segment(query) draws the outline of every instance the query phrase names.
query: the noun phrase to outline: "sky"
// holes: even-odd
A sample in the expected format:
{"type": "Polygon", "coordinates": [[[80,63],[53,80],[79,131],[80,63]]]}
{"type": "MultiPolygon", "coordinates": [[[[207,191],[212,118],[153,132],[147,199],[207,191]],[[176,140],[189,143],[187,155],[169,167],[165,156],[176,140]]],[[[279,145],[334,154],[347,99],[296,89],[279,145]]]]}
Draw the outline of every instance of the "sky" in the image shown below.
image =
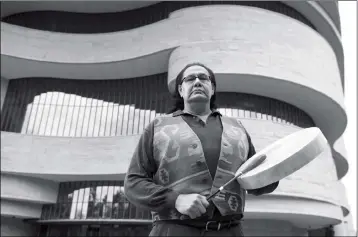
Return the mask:
{"type": "Polygon", "coordinates": [[[348,118],[348,122],[347,127],[343,135],[344,140],[347,151],[347,157],[349,165],[349,170],[345,177],[343,177],[342,181],[346,188],[348,202],[350,206],[353,220],[353,226],[356,231],[357,229],[357,65],[357,1],[339,1],[339,8],[341,23],[342,42],[344,51],[345,63],[345,101],[346,111],[348,118]]]}

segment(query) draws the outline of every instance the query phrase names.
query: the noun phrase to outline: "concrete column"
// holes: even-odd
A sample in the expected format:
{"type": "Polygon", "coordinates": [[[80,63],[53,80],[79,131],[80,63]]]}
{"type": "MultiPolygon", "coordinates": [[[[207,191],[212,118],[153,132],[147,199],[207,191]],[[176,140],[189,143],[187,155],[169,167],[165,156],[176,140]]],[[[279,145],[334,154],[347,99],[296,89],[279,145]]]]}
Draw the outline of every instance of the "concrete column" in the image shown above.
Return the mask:
{"type": "Polygon", "coordinates": [[[355,230],[354,232],[353,222],[351,212],[349,215],[344,217],[341,224],[333,226],[334,232],[334,236],[357,236],[357,234],[355,230]]]}
{"type": "Polygon", "coordinates": [[[336,225],[333,227],[334,232],[334,236],[348,236],[346,225],[345,223],[340,223],[342,224],[336,225]]]}
{"type": "Polygon", "coordinates": [[[1,78],[1,111],[2,109],[2,108],[5,98],[8,86],[8,80],[2,77],[1,78]]]}

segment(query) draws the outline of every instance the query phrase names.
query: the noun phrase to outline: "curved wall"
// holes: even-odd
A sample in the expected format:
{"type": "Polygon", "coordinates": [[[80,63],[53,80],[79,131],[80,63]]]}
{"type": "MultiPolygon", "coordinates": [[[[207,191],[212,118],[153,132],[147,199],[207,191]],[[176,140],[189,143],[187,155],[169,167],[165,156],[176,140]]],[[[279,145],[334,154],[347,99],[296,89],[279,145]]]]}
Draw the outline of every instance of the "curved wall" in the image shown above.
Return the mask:
{"type": "MultiPolygon", "coordinates": [[[[342,85],[344,85],[344,63],[343,50],[340,38],[340,22],[337,2],[314,2],[310,1],[306,2],[285,1],[265,3],[259,2],[247,2],[243,1],[237,2],[222,2],[218,1],[205,3],[201,2],[197,3],[185,2],[187,3],[170,3],[162,2],[154,4],[156,2],[146,2],[144,5],[155,4],[148,7],[120,13],[118,15],[129,14],[129,16],[134,15],[135,12],[142,10],[141,17],[135,17],[141,19],[138,25],[144,25],[166,17],[168,13],[182,7],[187,7],[199,4],[220,4],[224,3],[250,5],[268,9],[288,15],[316,29],[330,44],[336,54],[340,70],[342,85]],[[147,10],[145,9],[150,9],[157,14],[148,14],[152,16],[146,22],[142,20],[147,10]],[[158,12],[165,10],[160,15],[158,12]]],[[[88,2],[86,6],[75,3],[66,4],[65,8],[61,3],[48,5],[47,2],[35,3],[21,3],[7,2],[2,4],[1,16],[3,17],[21,12],[48,10],[66,10],[72,12],[88,12],[95,13],[119,11],[138,8],[143,5],[134,2],[124,2],[108,3],[97,6],[96,3],[88,2]]],[[[126,27],[134,27],[125,22],[126,27]]],[[[51,24],[51,29],[56,29],[53,27],[57,24],[51,24]]],[[[95,27],[87,29],[93,31],[95,27]]],[[[71,24],[70,28],[76,25],[77,24],[71,24]]],[[[24,13],[19,16],[26,14],[32,14],[30,13],[24,13]]],[[[125,17],[127,23],[129,18],[125,17]]],[[[45,20],[44,22],[49,22],[49,20],[45,20]]]]}
{"type": "Polygon", "coordinates": [[[4,199],[29,202],[42,204],[47,203],[55,203],[57,198],[58,190],[58,185],[57,183],[46,180],[21,176],[5,174],[1,174],[1,199],[4,199]]]}
{"type": "MultiPolygon", "coordinates": [[[[169,19],[132,31],[95,35],[73,35],[36,31],[3,24],[2,64],[4,65],[3,75],[8,78],[35,77],[49,77],[102,79],[127,78],[147,75],[166,71],[168,51],[180,45],[198,45],[202,44],[206,47],[226,47],[226,56],[230,57],[230,51],[238,53],[236,59],[243,66],[231,68],[222,69],[225,73],[234,74],[244,74],[247,68],[258,70],[256,80],[246,80],[247,85],[260,79],[264,84],[270,80],[263,81],[262,75],[289,82],[290,87],[286,86],[281,90],[281,94],[276,93],[277,87],[273,80],[265,85],[265,90],[257,91],[254,83],[249,87],[262,95],[292,101],[291,93],[300,87],[300,94],[307,94],[318,97],[324,104],[316,107],[322,110],[309,108],[310,103],[302,102],[302,109],[308,112],[325,134],[332,145],[343,132],[346,125],[346,117],[343,105],[343,96],[336,56],[328,43],[321,36],[311,29],[297,21],[276,13],[256,8],[240,6],[206,6],[195,8],[189,8],[172,13],[169,19]],[[323,117],[319,116],[328,112],[337,117],[333,119],[329,116],[323,117]],[[261,61],[249,60],[252,55],[261,57],[261,61]],[[199,9],[205,9],[199,18],[195,13],[199,9]],[[216,42],[227,42],[231,44],[229,49],[224,45],[216,42]],[[17,61],[24,63],[22,67],[15,67],[17,61]],[[14,42],[18,42],[19,47],[10,47],[14,42]],[[287,88],[291,87],[292,91],[286,92],[287,88]],[[305,43],[301,38],[305,39],[310,43],[305,43]],[[251,52],[244,50],[253,48],[251,52]],[[18,61],[15,57],[23,58],[18,61]],[[158,34],[151,34],[154,30],[158,34]],[[203,44],[212,41],[217,43],[212,43],[203,44]],[[329,126],[335,122],[336,126],[329,126]],[[285,68],[289,69],[280,73],[285,68]],[[31,55],[23,52],[31,52],[31,55]],[[265,54],[259,53],[264,50],[265,54]],[[97,52],[94,57],[93,52],[97,52]],[[317,91],[322,93],[312,93],[317,91]]],[[[344,174],[347,169],[347,163],[341,162],[344,166],[339,168],[344,174]]],[[[301,101],[293,100],[296,104],[301,101]]]]}
{"type": "MultiPolygon", "coordinates": [[[[324,228],[330,225],[340,224],[343,217],[341,208],[330,204],[331,203],[322,202],[310,199],[306,199],[290,197],[268,197],[264,195],[257,198],[255,197],[250,198],[246,203],[245,212],[245,218],[254,221],[258,219],[264,219],[282,221],[287,221],[297,228],[302,228],[307,230],[312,229],[324,228]]],[[[261,232],[261,235],[266,235],[266,232],[261,232]]],[[[290,234],[293,236],[294,232],[290,234]]],[[[257,231],[259,231],[259,227],[257,231]]]]}
{"type": "Polygon", "coordinates": [[[344,169],[337,169],[337,174],[339,178],[340,179],[345,176],[345,175],[348,171],[348,167],[347,154],[346,148],[344,142],[343,136],[341,136],[335,143],[332,150],[332,153],[335,158],[336,167],[347,167],[344,169]]]}
{"type": "MultiPolygon", "coordinates": [[[[280,13],[291,17],[313,28],[312,24],[299,13],[292,8],[280,2],[248,1],[198,1],[194,2],[186,1],[173,2],[162,2],[148,6],[128,11],[99,13],[88,13],[68,12],[58,11],[57,8],[63,8],[63,6],[52,6],[53,11],[43,11],[23,12],[2,18],[2,21],[7,23],[36,29],[56,32],[77,33],[106,33],[134,29],[138,27],[145,26],[166,19],[171,13],[180,9],[205,5],[239,5],[256,7],[280,13]]],[[[39,7],[39,9],[44,9],[44,6],[39,7]]]]}
{"type": "MultiPolygon", "coordinates": [[[[206,6],[184,9],[171,13],[168,19],[132,30],[113,33],[85,35],[47,32],[1,23],[2,32],[1,59],[2,69],[1,76],[7,79],[18,79],[20,84],[24,77],[60,78],[89,79],[126,79],[168,72],[168,88],[173,90],[172,77],[182,65],[192,60],[200,60],[216,71],[219,93],[234,92],[249,93],[288,102],[303,111],[304,116],[311,117],[309,124],[320,127],[335,150],[328,147],[324,154],[299,171],[284,179],[273,194],[260,197],[249,196],[245,218],[256,223],[263,219],[292,222],[280,227],[284,233],[304,233],[301,229],[318,228],[338,224],[348,212],[344,189],[338,180],[346,173],[348,165],[338,140],[346,125],[346,116],[343,105],[343,94],[340,79],[342,75],[343,56],[340,52],[341,44],[332,23],[316,3],[286,3],[302,12],[317,29],[318,33],[300,22],[284,15],[257,8],[238,6],[206,6]]],[[[1,131],[2,174],[12,177],[6,185],[26,177],[33,177],[25,182],[27,190],[44,189],[31,184],[34,179],[44,179],[53,181],[122,180],[140,135],[114,136],[118,133],[93,138],[85,137],[80,133],[78,138],[58,137],[59,134],[48,133],[46,128],[44,134],[26,131],[25,134],[1,131]],[[37,136],[29,134],[42,134],[37,136]]],[[[241,118],[252,137],[253,142],[258,150],[286,135],[305,127],[288,120],[279,112],[273,115],[266,111],[247,109],[251,106],[257,107],[258,101],[248,100],[243,110],[228,110],[223,106],[220,110],[225,114],[241,118]]],[[[34,195],[25,195],[18,190],[10,194],[11,198],[2,200],[2,216],[14,215],[19,218],[39,218],[43,202],[51,202],[53,196],[41,197],[34,195]],[[12,200],[18,193],[22,200],[38,200],[30,202],[12,200]]],[[[11,90],[11,81],[4,106],[18,109],[1,109],[8,118],[19,118],[30,100],[27,96],[13,98],[19,89],[11,90]]],[[[2,125],[6,130],[19,132],[14,125],[2,125]]],[[[47,89],[36,91],[37,95],[48,95],[47,89]]],[[[271,229],[275,223],[268,223],[271,229]]],[[[148,76],[146,80],[151,81],[152,77],[148,76]]],[[[266,230],[259,230],[261,235],[266,230]]]]}
{"type": "Polygon", "coordinates": [[[35,227],[31,225],[26,223],[25,224],[23,220],[21,220],[14,218],[10,218],[1,216],[1,236],[24,236],[26,237],[31,236],[35,236],[37,235],[37,231],[35,227]]]}
{"type": "Polygon", "coordinates": [[[33,203],[16,201],[4,199],[2,197],[1,202],[1,216],[4,217],[13,217],[21,219],[25,219],[40,218],[42,209],[42,205],[33,203]]]}
{"type": "MultiPolygon", "coordinates": [[[[340,70],[341,80],[342,87],[344,88],[344,59],[343,48],[339,28],[332,19],[327,12],[327,4],[321,4],[317,1],[305,1],[301,2],[295,1],[285,1],[285,4],[292,7],[303,14],[306,18],[310,20],[313,24],[317,30],[327,41],[331,46],[337,58],[337,62],[340,70]],[[326,6],[325,8],[322,6],[326,6]]],[[[338,16],[338,5],[334,11],[338,16]]],[[[336,3],[331,2],[332,5],[336,3]]]]}
{"type": "Polygon", "coordinates": [[[340,18],[339,14],[338,1],[319,1],[321,2],[317,2],[324,10],[328,15],[334,23],[334,24],[339,32],[341,33],[341,25],[340,18]]]}
{"type": "Polygon", "coordinates": [[[25,1],[17,2],[3,1],[1,4],[1,19],[11,15],[16,14],[23,12],[38,11],[49,11],[53,10],[69,12],[88,13],[94,13],[119,12],[144,7],[158,2],[154,1],[108,1],[104,4],[103,2],[87,1],[73,1],[63,2],[57,1],[46,0],[42,1],[25,1]]]}
{"type": "MultiPolygon", "coordinates": [[[[2,22],[2,31],[4,35],[2,47],[5,55],[41,61],[69,63],[93,63],[129,60],[176,47],[183,44],[204,41],[231,40],[252,40],[263,34],[270,40],[274,42],[273,37],[286,33],[282,36],[299,37],[301,39],[303,33],[310,39],[322,41],[323,48],[330,45],[315,31],[301,22],[281,14],[259,8],[244,6],[223,6],[204,6],[181,9],[170,14],[169,18],[153,24],[131,30],[104,34],[69,34],[41,31],[12,25],[2,22]],[[22,43],[26,39],[26,44],[19,44],[19,48],[12,48],[7,46],[15,42],[22,43]],[[195,13],[200,10],[200,17],[195,13]],[[43,57],[44,51],[48,54],[43,57]],[[29,51],[23,51],[26,47],[29,51]],[[157,34],[152,34],[153,30],[157,34]],[[95,57],[92,52],[96,52],[95,57]],[[270,30],[270,34],[266,33],[270,30]]],[[[311,44],[307,43],[307,48],[311,44]]],[[[304,42],[299,41],[302,45],[304,42]]]]}
{"type": "MultiPolygon", "coordinates": [[[[46,137],[32,136],[12,133],[2,132],[2,173],[14,173],[47,179],[52,179],[57,181],[76,180],[114,180],[123,179],[127,168],[139,137],[135,136],[96,138],[85,138],[69,139],[57,137],[46,137]],[[28,150],[31,143],[31,150],[24,151],[21,147],[27,147],[28,150]],[[25,159],[24,154],[32,154],[31,156],[27,155],[25,159]],[[100,161],[97,157],[101,157],[100,161]]],[[[340,206],[347,209],[346,202],[337,182],[337,175],[333,172],[334,164],[331,157],[328,152],[323,155],[313,162],[285,179],[283,183],[273,195],[285,196],[290,198],[295,197],[306,198],[330,204],[332,209],[336,207],[341,210],[340,206]],[[323,172],[316,173],[317,167],[323,172]],[[316,175],[307,176],[314,171],[316,175]]],[[[298,127],[254,119],[248,120],[242,119],[243,123],[251,135],[255,147],[259,150],[278,139],[291,133],[298,130],[298,127]]],[[[324,223],[336,223],[336,219],[330,221],[326,215],[324,223]]],[[[278,214],[277,218],[282,219],[282,217],[278,214]]],[[[291,219],[297,214],[293,213],[291,219]]]]}
{"type": "Polygon", "coordinates": [[[90,138],[70,139],[66,137],[51,137],[24,135],[15,133],[1,132],[2,144],[1,143],[2,173],[21,174],[32,177],[36,177],[50,180],[59,181],[90,180],[116,179],[123,178],[126,171],[135,148],[135,144],[137,144],[139,139],[139,135],[132,136],[112,137],[90,138]]]}
{"type": "Polygon", "coordinates": [[[245,236],[262,236],[262,233],[265,233],[265,236],[307,236],[307,231],[304,229],[298,228],[293,225],[288,221],[281,221],[269,219],[260,218],[260,219],[251,220],[247,220],[243,221],[243,231],[245,236]]]}

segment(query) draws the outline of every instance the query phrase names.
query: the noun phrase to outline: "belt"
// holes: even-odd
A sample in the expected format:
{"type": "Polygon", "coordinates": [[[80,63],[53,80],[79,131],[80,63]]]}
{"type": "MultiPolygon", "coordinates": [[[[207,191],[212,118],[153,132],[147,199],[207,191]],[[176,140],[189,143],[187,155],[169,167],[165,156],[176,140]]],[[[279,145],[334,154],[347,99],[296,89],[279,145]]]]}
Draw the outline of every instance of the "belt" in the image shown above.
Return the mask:
{"type": "Polygon", "coordinates": [[[219,230],[227,228],[232,228],[230,227],[236,226],[240,224],[240,220],[228,220],[224,221],[216,220],[205,221],[187,220],[158,220],[154,222],[163,223],[169,223],[173,224],[184,225],[201,229],[205,229],[206,231],[213,230],[219,231],[219,230]]]}

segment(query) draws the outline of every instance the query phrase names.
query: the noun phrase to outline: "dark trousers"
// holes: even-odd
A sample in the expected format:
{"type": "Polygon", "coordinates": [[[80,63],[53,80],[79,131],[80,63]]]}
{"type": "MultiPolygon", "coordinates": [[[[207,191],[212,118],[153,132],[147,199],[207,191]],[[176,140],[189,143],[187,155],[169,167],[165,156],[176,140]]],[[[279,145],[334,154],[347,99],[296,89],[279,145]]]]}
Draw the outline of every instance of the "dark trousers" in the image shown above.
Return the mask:
{"type": "Polygon", "coordinates": [[[241,236],[239,237],[244,236],[241,224],[227,228],[222,229],[218,231],[214,230],[210,230],[206,231],[204,227],[203,229],[184,225],[175,224],[169,223],[165,223],[161,222],[159,223],[154,223],[151,231],[149,235],[150,236],[241,236]]]}

